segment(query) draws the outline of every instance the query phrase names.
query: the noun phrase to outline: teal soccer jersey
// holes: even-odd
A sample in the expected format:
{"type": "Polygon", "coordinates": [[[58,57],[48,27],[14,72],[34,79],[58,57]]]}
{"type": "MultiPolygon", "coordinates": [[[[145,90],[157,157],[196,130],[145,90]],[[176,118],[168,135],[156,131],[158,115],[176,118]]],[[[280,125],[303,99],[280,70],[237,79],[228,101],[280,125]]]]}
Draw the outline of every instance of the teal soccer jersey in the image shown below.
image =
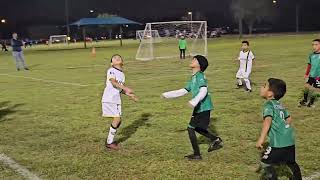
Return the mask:
{"type": "Polygon", "coordinates": [[[308,64],[312,65],[311,66],[310,73],[310,77],[315,78],[320,77],[320,53],[312,53],[311,55],[310,53],[308,64]]]}
{"type": "Polygon", "coordinates": [[[290,117],[290,115],[287,110],[283,107],[279,101],[275,100],[268,100],[264,105],[263,112],[263,118],[270,117],[272,118],[272,123],[270,128],[268,134],[270,145],[270,147],[280,148],[285,147],[291,146],[295,144],[294,135],[294,130],[290,125],[286,123],[286,119],[290,117]]]}
{"type": "MultiPolygon", "coordinates": [[[[187,91],[192,93],[192,98],[196,97],[197,96],[199,92],[201,87],[207,87],[208,85],[206,78],[203,72],[197,72],[197,73],[193,75],[190,81],[189,80],[185,88],[187,91]]],[[[211,110],[213,109],[213,106],[209,92],[208,92],[205,98],[201,101],[199,103],[195,108],[195,113],[198,113],[211,110]]]]}

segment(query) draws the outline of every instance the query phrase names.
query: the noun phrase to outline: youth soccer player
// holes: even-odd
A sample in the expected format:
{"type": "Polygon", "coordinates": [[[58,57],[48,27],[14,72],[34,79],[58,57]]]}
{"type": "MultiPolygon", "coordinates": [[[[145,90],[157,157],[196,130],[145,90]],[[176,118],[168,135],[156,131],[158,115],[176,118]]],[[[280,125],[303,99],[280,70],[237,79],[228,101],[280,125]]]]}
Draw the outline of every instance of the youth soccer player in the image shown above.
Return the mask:
{"type": "Polygon", "coordinates": [[[264,169],[267,180],[277,180],[277,174],[273,166],[283,164],[287,165],[292,171],[294,180],[301,180],[301,174],[299,166],[296,162],[295,157],[295,143],[294,130],[291,124],[292,120],[289,113],[279,100],[285,95],[286,91],[286,83],[279,79],[270,78],[260,90],[260,94],[266,101],[263,108],[263,126],[260,137],[257,142],[256,145],[257,148],[262,148],[266,138],[268,135],[269,141],[269,147],[265,151],[261,161],[262,163],[262,168],[264,169]]]}
{"type": "Polygon", "coordinates": [[[192,69],[193,75],[187,84],[185,88],[179,90],[167,92],[162,94],[162,97],[167,98],[175,98],[183,96],[191,92],[192,96],[192,100],[189,101],[188,104],[193,110],[193,114],[187,129],[188,131],[190,141],[192,145],[193,150],[193,154],[184,157],[190,160],[202,160],[195,131],[211,140],[211,144],[209,145],[208,152],[218,149],[222,147],[222,139],[212,134],[208,131],[208,127],[210,122],[210,113],[213,108],[213,105],[211,100],[211,96],[208,90],[208,84],[204,72],[208,66],[208,61],[204,56],[198,55],[193,58],[190,67],[192,69]]]}
{"type": "Polygon", "coordinates": [[[187,43],[184,36],[181,36],[180,40],[179,41],[179,45],[180,55],[180,59],[185,59],[185,54],[187,46],[187,43]]]}
{"type": "Polygon", "coordinates": [[[315,107],[314,104],[316,98],[319,94],[320,90],[320,39],[315,39],[312,44],[314,52],[309,55],[309,59],[307,68],[305,76],[305,80],[306,78],[307,82],[305,85],[304,96],[302,100],[300,102],[300,106],[315,107]]]}
{"type": "Polygon", "coordinates": [[[236,75],[237,81],[237,87],[239,88],[243,86],[243,80],[245,83],[247,92],[252,92],[252,90],[251,83],[249,78],[252,70],[252,66],[253,62],[255,59],[255,57],[252,51],[250,50],[248,41],[243,41],[242,44],[242,50],[240,51],[238,59],[240,63],[240,66],[238,71],[236,75]]]}
{"type": "Polygon", "coordinates": [[[113,118],[109,132],[106,140],[105,145],[107,149],[115,150],[119,149],[119,144],[114,142],[114,138],[117,132],[117,131],[121,124],[121,117],[122,113],[121,104],[121,93],[129,96],[132,100],[136,101],[138,100],[134,93],[134,91],[124,85],[125,81],[125,75],[123,72],[123,58],[119,55],[113,55],[111,59],[111,65],[112,67],[107,70],[106,81],[106,87],[105,87],[102,99],[102,116],[105,117],[113,118]]]}

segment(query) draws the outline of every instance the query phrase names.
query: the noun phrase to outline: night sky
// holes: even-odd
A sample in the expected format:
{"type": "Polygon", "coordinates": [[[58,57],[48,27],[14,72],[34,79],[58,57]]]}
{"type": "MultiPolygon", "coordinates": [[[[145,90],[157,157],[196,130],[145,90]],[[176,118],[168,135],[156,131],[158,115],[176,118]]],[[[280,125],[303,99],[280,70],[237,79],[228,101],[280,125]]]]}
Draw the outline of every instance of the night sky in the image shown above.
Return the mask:
{"type": "MultiPolygon", "coordinates": [[[[69,0],[70,18],[70,22],[77,20],[83,17],[93,17],[100,13],[116,14],[136,21],[143,22],[171,20],[178,20],[189,11],[196,12],[200,12],[207,18],[209,26],[215,27],[222,26],[226,26],[237,27],[229,7],[231,0],[143,0],[69,0]],[[89,13],[90,9],[96,10],[94,14],[89,13]]],[[[2,34],[8,31],[12,31],[32,25],[62,25],[65,23],[64,0],[1,0],[0,11],[0,18],[6,18],[8,23],[0,27],[2,34]]],[[[294,30],[295,19],[295,7],[294,0],[278,0],[277,6],[279,15],[276,20],[272,25],[276,31],[289,31],[294,30]]],[[[316,19],[320,17],[320,0],[301,0],[301,28],[304,30],[320,30],[320,20],[316,19]]]]}

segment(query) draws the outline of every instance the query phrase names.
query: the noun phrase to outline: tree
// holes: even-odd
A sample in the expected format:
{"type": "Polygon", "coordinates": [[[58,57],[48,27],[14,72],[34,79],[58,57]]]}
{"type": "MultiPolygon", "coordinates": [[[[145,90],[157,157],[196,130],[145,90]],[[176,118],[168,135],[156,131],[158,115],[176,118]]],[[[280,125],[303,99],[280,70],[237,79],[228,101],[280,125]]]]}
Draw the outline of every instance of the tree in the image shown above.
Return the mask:
{"type": "Polygon", "coordinates": [[[243,31],[243,20],[248,25],[249,33],[250,34],[252,34],[253,28],[255,23],[258,22],[265,21],[269,21],[273,19],[276,15],[276,13],[274,5],[271,0],[232,0],[231,9],[235,18],[237,19],[239,26],[239,31],[240,37],[242,37],[243,31]]]}

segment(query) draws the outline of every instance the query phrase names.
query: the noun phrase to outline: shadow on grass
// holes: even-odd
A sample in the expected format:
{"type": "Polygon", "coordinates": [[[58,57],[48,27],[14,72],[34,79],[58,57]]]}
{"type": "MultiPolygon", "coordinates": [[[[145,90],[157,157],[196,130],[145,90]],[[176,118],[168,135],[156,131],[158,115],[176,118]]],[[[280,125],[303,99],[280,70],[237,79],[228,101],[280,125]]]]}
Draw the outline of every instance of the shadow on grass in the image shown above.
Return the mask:
{"type": "Polygon", "coordinates": [[[8,115],[16,113],[19,110],[16,110],[18,107],[23,105],[25,104],[20,104],[10,105],[10,102],[8,101],[4,101],[6,102],[0,102],[0,122],[2,122],[10,119],[7,118],[8,115]]]}
{"type": "Polygon", "coordinates": [[[133,123],[126,127],[122,129],[119,135],[120,135],[124,136],[117,140],[118,144],[119,143],[123,142],[127,140],[134,134],[135,134],[138,129],[139,128],[143,126],[148,126],[147,121],[150,119],[151,115],[150,113],[143,113],[140,118],[134,121],[133,123]]]}

